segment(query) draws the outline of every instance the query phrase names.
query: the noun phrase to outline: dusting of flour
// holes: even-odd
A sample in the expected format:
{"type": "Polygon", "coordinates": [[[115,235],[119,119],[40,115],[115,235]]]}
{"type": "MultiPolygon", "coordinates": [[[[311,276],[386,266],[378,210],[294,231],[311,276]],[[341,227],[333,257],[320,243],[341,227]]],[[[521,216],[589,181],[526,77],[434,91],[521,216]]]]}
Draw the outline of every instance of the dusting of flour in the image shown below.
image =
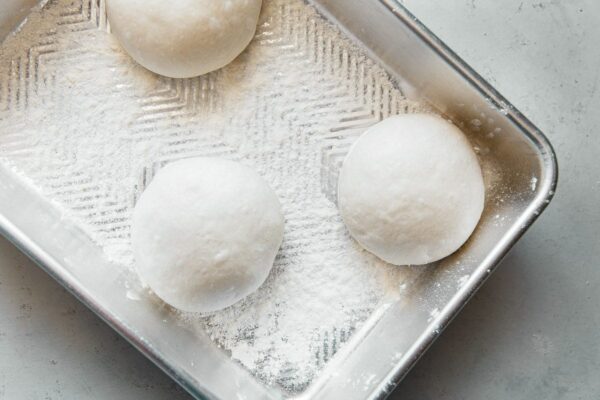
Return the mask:
{"type": "Polygon", "coordinates": [[[406,272],[396,267],[384,265],[372,256],[358,248],[340,227],[342,223],[333,209],[321,223],[314,227],[313,231],[329,248],[317,252],[309,247],[295,251],[286,243],[269,279],[259,291],[239,304],[197,322],[196,326],[204,328],[213,340],[230,351],[232,356],[268,383],[280,386],[290,391],[301,391],[309,384],[316,374],[383,301],[390,300],[394,290],[386,291],[390,283],[400,284],[406,277],[406,272]]]}
{"type": "Polygon", "coordinates": [[[0,44],[0,161],[36,187],[40,193],[85,231],[117,266],[131,269],[130,218],[135,202],[158,169],[170,161],[197,156],[215,156],[238,160],[258,170],[279,195],[286,220],[284,241],[269,279],[258,291],[240,303],[209,316],[186,314],[180,316],[190,329],[206,331],[214,342],[264,382],[295,393],[305,390],[331,358],[376,309],[388,301],[419,270],[391,267],[359,248],[347,234],[335,204],[338,169],[351,144],[367,128],[387,116],[422,110],[406,100],[391,77],[302,0],[265,0],[255,40],[239,58],[224,69],[198,78],[178,80],[155,76],[134,63],[108,33],[102,1],[54,0],[33,12],[20,31],[0,44]]]}

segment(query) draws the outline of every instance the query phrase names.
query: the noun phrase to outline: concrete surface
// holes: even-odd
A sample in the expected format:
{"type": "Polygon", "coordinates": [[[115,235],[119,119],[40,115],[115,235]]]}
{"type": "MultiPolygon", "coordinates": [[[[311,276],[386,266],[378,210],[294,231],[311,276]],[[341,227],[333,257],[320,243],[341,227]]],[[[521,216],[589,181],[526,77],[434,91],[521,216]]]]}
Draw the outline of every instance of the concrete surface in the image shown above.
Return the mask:
{"type": "MultiPolygon", "coordinates": [[[[550,137],[557,150],[562,173],[556,198],[549,209],[504,262],[502,266],[393,394],[392,399],[426,400],[483,399],[489,400],[552,399],[600,399],[600,291],[596,290],[600,283],[600,211],[600,169],[597,158],[600,153],[600,89],[600,3],[596,0],[405,0],[405,4],[424,22],[503,93],[550,137]]],[[[0,399],[190,399],[175,384],[4,240],[0,240],[0,399]]]]}

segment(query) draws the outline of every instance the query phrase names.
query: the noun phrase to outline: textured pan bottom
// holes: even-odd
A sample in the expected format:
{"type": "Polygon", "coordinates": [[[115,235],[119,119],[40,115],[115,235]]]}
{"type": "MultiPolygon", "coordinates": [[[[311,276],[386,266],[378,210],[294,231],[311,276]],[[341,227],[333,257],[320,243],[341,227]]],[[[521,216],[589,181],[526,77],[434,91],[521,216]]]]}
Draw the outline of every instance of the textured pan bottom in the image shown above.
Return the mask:
{"type": "MultiPolygon", "coordinates": [[[[421,273],[422,269],[391,267],[361,250],[348,236],[334,203],[338,170],[350,145],[367,127],[388,116],[420,110],[419,106],[407,101],[388,74],[302,0],[266,0],[255,40],[235,62],[219,71],[198,78],[178,80],[157,76],[136,65],[108,32],[103,0],[54,0],[33,11],[25,24],[0,45],[0,161],[14,170],[92,238],[118,268],[132,268],[129,232],[131,213],[137,198],[159,168],[170,161],[199,155],[236,159],[256,168],[278,192],[286,217],[285,240],[268,281],[258,292],[233,307],[210,316],[182,315],[182,323],[206,333],[221,347],[263,381],[291,392],[302,392],[362,323],[386,302],[402,294],[401,288],[421,273]]],[[[131,301],[145,301],[152,295],[142,290],[131,301]]]]}

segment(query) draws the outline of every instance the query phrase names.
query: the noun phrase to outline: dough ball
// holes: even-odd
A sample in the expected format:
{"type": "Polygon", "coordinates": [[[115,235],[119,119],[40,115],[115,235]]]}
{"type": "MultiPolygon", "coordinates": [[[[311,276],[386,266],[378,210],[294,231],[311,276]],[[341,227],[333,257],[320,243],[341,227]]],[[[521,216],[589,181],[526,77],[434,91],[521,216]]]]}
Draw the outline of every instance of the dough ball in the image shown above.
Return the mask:
{"type": "Polygon", "coordinates": [[[170,77],[179,78],[198,76],[220,68],[231,62],[247,47],[254,35],[263,0],[107,0],[107,10],[111,29],[128,53],[140,64],[153,72],[170,77]]]}
{"type": "Polygon", "coordinates": [[[230,306],[256,290],[267,278],[283,238],[284,221],[279,201],[271,187],[253,170],[236,162],[213,158],[194,158],[174,162],[161,169],[139,199],[133,214],[132,241],[136,267],[141,279],[164,301],[181,310],[195,312],[210,312],[230,306]]]}
{"type": "Polygon", "coordinates": [[[419,265],[434,262],[451,254],[464,244],[474,230],[481,216],[484,205],[484,185],[481,169],[476,156],[464,134],[457,127],[437,116],[422,114],[413,114],[392,117],[378,123],[361,136],[353,146],[345,160],[340,174],[338,192],[338,203],[342,217],[352,236],[365,248],[387,262],[397,265],[419,265]]]}

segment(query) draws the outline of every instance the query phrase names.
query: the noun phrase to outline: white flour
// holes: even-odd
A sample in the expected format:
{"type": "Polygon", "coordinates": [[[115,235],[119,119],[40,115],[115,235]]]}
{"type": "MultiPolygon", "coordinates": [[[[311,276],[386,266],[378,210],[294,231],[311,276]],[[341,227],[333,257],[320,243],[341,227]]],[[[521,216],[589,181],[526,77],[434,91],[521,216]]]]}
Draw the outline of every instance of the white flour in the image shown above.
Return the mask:
{"type": "Polygon", "coordinates": [[[159,167],[170,161],[195,156],[216,156],[239,160],[257,169],[278,193],[286,219],[285,239],[271,275],[261,289],[239,304],[208,317],[189,315],[181,316],[192,328],[205,330],[216,343],[263,381],[296,393],[306,388],[325,364],[371,314],[420,270],[390,267],[359,248],[347,235],[334,201],[339,167],[351,143],[369,126],[390,115],[414,111],[419,108],[405,100],[393,79],[301,0],[266,0],[255,40],[241,57],[224,69],[199,78],[180,80],[158,77],[135,65],[107,32],[101,1],[55,0],[34,13],[18,34],[6,40],[0,48],[0,160],[32,183],[101,246],[112,261],[127,268],[133,266],[129,240],[130,215],[137,198],[159,167]]]}
{"type": "Polygon", "coordinates": [[[390,300],[394,290],[386,291],[388,286],[396,291],[409,274],[406,270],[384,265],[374,257],[359,249],[339,227],[341,223],[338,216],[333,212],[312,230],[328,248],[315,255],[309,246],[291,253],[289,246],[285,246],[270,278],[258,292],[241,303],[199,322],[199,326],[206,329],[212,339],[226,349],[230,350],[233,358],[238,360],[265,381],[278,384],[289,390],[296,391],[304,389],[319,370],[348,339],[354,331],[386,298],[390,300]],[[282,260],[287,254],[291,260],[282,260]]]}

